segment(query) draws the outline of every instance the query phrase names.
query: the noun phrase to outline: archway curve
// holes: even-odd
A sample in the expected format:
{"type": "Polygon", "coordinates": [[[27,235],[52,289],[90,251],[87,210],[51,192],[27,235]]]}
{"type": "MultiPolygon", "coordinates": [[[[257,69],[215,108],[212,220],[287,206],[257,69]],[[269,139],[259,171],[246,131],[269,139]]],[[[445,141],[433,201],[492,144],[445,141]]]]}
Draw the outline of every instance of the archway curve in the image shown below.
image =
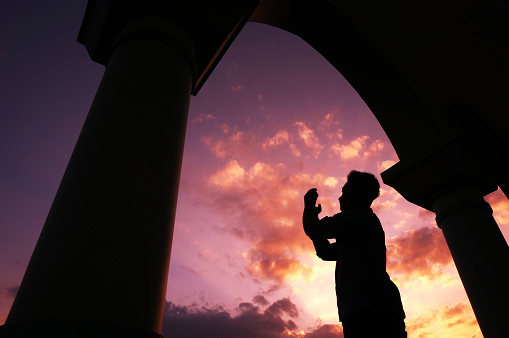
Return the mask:
{"type": "Polygon", "coordinates": [[[410,88],[386,59],[383,55],[337,8],[327,1],[321,0],[315,1],[312,6],[303,1],[291,1],[287,0],[267,1],[261,0],[258,8],[251,17],[249,21],[267,24],[283,29],[300,37],[316,50],[327,60],[346,78],[367,104],[385,131],[400,158],[411,157],[416,151],[424,150],[429,143],[439,132],[439,128],[423,105],[417,98],[410,88]]]}

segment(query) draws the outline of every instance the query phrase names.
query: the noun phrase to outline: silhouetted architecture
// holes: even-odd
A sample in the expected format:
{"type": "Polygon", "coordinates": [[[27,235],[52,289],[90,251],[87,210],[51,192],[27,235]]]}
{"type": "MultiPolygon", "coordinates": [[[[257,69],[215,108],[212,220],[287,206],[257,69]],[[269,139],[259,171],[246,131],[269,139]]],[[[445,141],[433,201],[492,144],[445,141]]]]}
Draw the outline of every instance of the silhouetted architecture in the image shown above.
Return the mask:
{"type": "Polygon", "coordinates": [[[444,234],[482,331],[485,337],[509,337],[509,269],[509,249],[483,196],[500,187],[507,195],[507,154],[509,114],[504,113],[509,89],[509,3],[499,0],[473,0],[453,3],[435,0],[419,3],[397,0],[390,1],[324,0],[208,0],[89,0],[78,41],[84,44],[92,60],[107,66],[105,73],[6,322],[0,331],[1,337],[16,337],[25,332],[36,332],[35,336],[56,336],[63,331],[83,332],[86,337],[110,336],[110,332],[132,332],[131,337],[158,336],[160,332],[189,99],[197,92],[246,21],[266,23],[298,35],[325,57],[353,86],[371,109],[392,142],[400,161],[382,174],[383,180],[410,201],[437,214],[437,222],[444,234]],[[75,290],[80,290],[79,307],[75,302],[75,290]]]}
{"type": "Polygon", "coordinates": [[[370,173],[351,171],[348,176],[339,199],[341,212],[331,217],[326,216],[319,220],[321,205],[316,206],[318,195],[316,188],[310,189],[304,196],[305,206],[302,219],[305,232],[313,242],[317,256],[326,261],[337,261],[335,275],[338,312],[345,338],[383,337],[392,338],[407,338],[404,321],[405,315],[397,286],[391,281],[386,269],[386,257],[385,234],[380,221],[371,208],[372,203],[380,194],[380,185],[377,179],[370,173]],[[330,243],[328,239],[334,239],[335,243],[330,243]]]}

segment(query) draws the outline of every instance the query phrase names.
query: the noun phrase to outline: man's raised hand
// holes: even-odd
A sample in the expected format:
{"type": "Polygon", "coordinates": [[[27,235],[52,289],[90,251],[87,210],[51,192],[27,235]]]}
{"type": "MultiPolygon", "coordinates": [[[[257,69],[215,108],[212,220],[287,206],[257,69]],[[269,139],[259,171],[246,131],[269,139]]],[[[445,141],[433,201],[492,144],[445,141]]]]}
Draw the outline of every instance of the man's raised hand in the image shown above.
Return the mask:
{"type": "Polygon", "coordinates": [[[304,197],[305,207],[310,209],[313,208],[316,210],[317,214],[321,212],[322,211],[320,203],[317,207],[315,207],[318,196],[317,189],[315,188],[311,188],[313,189],[308,190],[304,197]]]}

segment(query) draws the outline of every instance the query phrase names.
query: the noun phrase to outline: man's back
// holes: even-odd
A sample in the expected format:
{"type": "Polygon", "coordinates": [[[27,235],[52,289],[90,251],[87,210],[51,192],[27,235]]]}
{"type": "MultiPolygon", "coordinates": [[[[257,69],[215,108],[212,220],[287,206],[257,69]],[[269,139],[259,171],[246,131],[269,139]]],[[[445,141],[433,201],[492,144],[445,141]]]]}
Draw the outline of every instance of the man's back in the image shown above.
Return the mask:
{"type": "Polygon", "coordinates": [[[316,231],[326,234],[328,238],[336,238],[335,249],[337,253],[336,274],[336,291],[338,299],[338,306],[340,319],[350,313],[367,309],[377,309],[381,311],[389,311],[399,313],[404,319],[404,314],[397,288],[390,279],[386,271],[386,252],[384,231],[378,218],[370,208],[360,208],[346,211],[337,214],[332,217],[324,217],[316,225],[316,231]]]}

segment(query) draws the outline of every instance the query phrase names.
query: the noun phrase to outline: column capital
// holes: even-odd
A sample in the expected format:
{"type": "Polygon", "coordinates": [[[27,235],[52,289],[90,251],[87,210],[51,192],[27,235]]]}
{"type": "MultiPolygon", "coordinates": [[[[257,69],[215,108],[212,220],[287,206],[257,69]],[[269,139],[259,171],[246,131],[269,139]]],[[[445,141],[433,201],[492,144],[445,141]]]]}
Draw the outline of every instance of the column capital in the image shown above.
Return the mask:
{"type": "Polygon", "coordinates": [[[493,211],[489,203],[484,200],[480,191],[473,188],[458,188],[460,189],[450,191],[441,195],[434,200],[433,205],[433,210],[436,215],[436,222],[439,228],[442,228],[443,221],[450,216],[456,213],[472,209],[482,209],[489,214],[493,214],[493,211]]]}
{"type": "MultiPolygon", "coordinates": [[[[144,17],[157,17],[161,20],[165,20],[173,24],[189,36],[196,51],[195,67],[195,77],[192,92],[195,96],[199,90],[258,5],[258,0],[221,0],[215,1],[197,0],[89,0],[77,41],[85,46],[92,60],[101,64],[107,65],[112,49],[121,33],[131,21],[144,17]]],[[[167,30],[163,30],[162,34],[155,34],[156,26],[152,25],[150,34],[145,34],[143,38],[153,38],[171,43],[175,42],[175,35],[169,34],[167,30]]],[[[177,42],[177,48],[182,44],[177,42]]]]}
{"type": "Polygon", "coordinates": [[[438,197],[451,191],[468,187],[474,188],[483,196],[497,190],[496,176],[490,158],[479,149],[470,148],[467,142],[452,128],[449,133],[436,138],[436,142],[429,145],[428,152],[419,154],[414,158],[405,158],[381,174],[384,183],[396,189],[406,200],[434,212],[433,203],[438,197]]]}

